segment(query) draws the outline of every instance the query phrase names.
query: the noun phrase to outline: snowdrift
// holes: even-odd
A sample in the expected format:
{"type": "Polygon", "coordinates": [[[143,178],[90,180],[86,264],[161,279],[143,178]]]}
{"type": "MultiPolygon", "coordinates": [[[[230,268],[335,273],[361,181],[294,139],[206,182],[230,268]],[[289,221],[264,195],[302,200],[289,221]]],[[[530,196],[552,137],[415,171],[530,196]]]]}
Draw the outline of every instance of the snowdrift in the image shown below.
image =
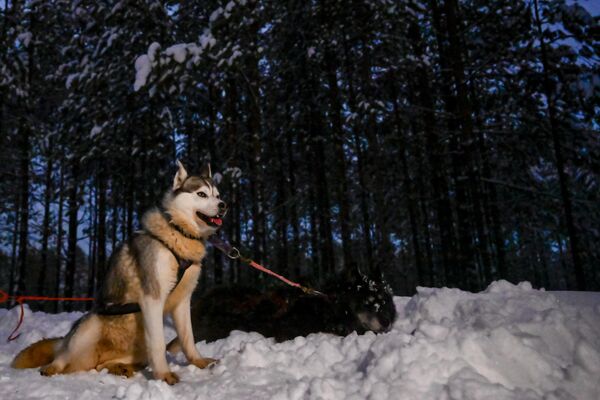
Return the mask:
{"type": "MultiPolygon", "coordinates": [[[[546,292],[532,289],[529,283],[514,285],[504,281],[492,283],[484,292],[474,294],[454,289],[418,288],[418,294],[410,298],[395,297],[399,317],[391,332],[380,335],[368,334],[361,336],[353,334],[343,338],[322,334],[316,334],[278,344],[255,333],[234,332],[229,338],[208,345],[202,342],[196,344],[203,355],[221,359],[220,363],[211,370],[201,370],[186,365],[183,355],[169,358],[171,368],[181,376],[183,382],[171,387],[162,382],[148,380],[148,374],[138,374],[130,380],[95,371],[47,378],[40,376],[37,370],[12,370],[9,365],[15,354],[25,346],[42,338],[64,335],[81,313],[45,314],[28,310],[21,336],[14,342],[6,343],[5,339],[17,322],[18,309],[0,310],[0,388],[3,399],[271,399],[275,400],[302,399],[588,399],[600,399],[600,293],[546,292]]],[[[175,335],[170,327],[167,332],[169,338],[175,335]]]]}

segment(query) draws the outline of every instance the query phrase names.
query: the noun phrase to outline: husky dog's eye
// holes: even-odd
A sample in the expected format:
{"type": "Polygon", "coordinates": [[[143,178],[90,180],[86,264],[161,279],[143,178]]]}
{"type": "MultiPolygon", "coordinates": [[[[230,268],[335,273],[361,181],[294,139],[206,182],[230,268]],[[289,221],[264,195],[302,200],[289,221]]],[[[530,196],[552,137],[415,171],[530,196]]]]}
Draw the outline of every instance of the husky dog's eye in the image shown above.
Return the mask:
{"type": "Polygon", "coordinates": [[[220,195],[218,193],[215,197],[218,199],[220,199],[220,195]]]}
{"type": "Polygon", "coordinates": [[[207,198],[207,197],[206,193],[202,192],[199,192],[197,193],[199,197],[203,198],[207,198]]]}

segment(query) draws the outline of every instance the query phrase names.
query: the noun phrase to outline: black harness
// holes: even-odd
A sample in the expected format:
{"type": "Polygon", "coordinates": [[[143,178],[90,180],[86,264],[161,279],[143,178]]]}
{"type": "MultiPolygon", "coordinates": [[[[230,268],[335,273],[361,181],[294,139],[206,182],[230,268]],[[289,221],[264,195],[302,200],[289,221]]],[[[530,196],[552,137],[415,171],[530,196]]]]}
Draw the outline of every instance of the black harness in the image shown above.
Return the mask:
{"type": "MultiPolygon", "coordinates": [[[[106,315],[110,316],[119,315],[123,315],[142,311],[138,303],[113,304],[97,303],[92,311],[99,315],[106,315]]],[[[180,257],[167,243],[157,236],[147,230],[139,233],[141,235],[146,235],[159,242],[160,243],[173,254],[178,264],[178,273],[177,282],[170,291],[172,291],[177,287],[186,271],[195,261],[180,257]]],[[[182,228],[175,224],[169,222],[170,226],[186,237],[190,239],[201,241],[202,240],[185,232],[182,228]]],[[[168,222],[170,220],[165,216],[166,212],[162,210],[160,211],[168,222]]]]}

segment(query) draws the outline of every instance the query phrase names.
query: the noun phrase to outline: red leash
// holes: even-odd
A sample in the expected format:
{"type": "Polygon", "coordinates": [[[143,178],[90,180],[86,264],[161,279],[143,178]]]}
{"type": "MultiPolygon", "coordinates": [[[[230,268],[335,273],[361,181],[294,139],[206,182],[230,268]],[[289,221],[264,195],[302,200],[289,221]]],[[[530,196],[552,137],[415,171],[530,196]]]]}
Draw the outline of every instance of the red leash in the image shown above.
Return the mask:
{"type": "Polygon", "coordinates": [[[16,339],[21,335],[19,334],[15,335],[19,329],[23,322],[24,318],[24,308],[23,303],[28,300],[35,301],[94,301],[94,298],[80,297],[58,297],[36,296],[29,296],[21,295],[17,296],[11,295],[1,290],[0,291],[0,303],[6,302],[10,299],[14,299],[18,303],[20,307],[20,315],[18,324],[12,332],[7,339],[7,341],[11,341],[16,339]]]}
{"type": "Polygon", "coordinates": [[[237,248],[232,246],[227,242],[216,236],[211,236],[208,240],[211,244],[232,259],[238,259],[256,269],[275,277],[276,278],[291,286],[301,289],[306,294],[328,297],[326,295],[314,289],[300,285],[299,283],[292,281],[276,273],[257,263],[253,260],[247,257],[242,256],[237,248]]]}

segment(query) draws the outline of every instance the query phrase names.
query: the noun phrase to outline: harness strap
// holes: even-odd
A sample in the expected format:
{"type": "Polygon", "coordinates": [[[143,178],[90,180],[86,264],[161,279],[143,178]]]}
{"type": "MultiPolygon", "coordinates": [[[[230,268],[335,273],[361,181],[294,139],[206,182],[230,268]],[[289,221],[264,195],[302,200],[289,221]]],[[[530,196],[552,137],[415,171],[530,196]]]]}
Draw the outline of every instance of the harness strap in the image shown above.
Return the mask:
{"type": "Polygon", "coordinates": [[[95,313],[99,315],[109,315],[107,316],[122,315],[140,312],[141,309],[138,303],[127,303],[123,304],[101,304],[97,307],[92,310],[95,313]]]}

